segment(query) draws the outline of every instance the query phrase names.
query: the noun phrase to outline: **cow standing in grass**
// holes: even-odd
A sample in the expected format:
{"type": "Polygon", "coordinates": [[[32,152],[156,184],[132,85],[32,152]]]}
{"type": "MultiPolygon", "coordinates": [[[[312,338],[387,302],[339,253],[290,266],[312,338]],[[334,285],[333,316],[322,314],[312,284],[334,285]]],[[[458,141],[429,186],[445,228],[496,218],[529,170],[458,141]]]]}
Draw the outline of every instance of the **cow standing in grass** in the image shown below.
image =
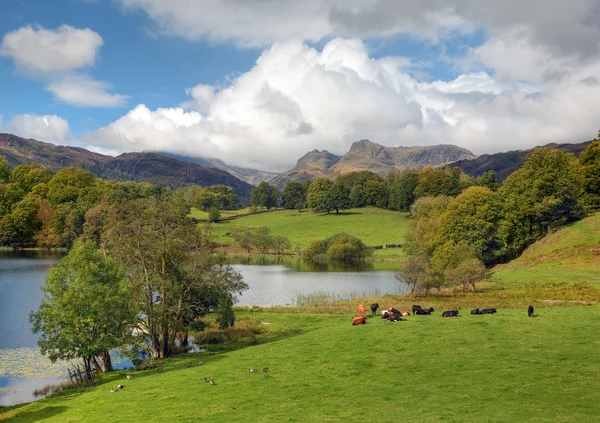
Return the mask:
{"type": "Polygon", "coordinates": [[[528,310],[528,317],[533,317],[534,313],[534,307],[531,305],[529,305],[528,310]]]}
{"type": "Polygon", "coordinates": [[[378,307],[379,309],[379,304],[377,303],[375,303],[371,305],[370,308],[372,312],[372,317],[375,317],[378,307]]]}

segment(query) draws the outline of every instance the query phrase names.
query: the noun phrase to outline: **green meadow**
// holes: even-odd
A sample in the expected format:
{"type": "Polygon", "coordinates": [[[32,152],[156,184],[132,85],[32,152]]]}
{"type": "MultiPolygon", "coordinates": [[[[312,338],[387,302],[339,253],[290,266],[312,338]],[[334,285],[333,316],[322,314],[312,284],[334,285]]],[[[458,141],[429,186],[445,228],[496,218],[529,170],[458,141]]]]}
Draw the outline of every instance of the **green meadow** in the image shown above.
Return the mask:
{"type": "MultiPolygon", "coordinates": [[[[303,249],[310,241],[322,239],[343,232],[356,236],[369,246],[392,244],[399,244],[403,242],[409,216],[405,213],[369,207],[348,210],[337,214],[321,214],[310,211],[280,210],[264,213],[259,213],[241,217],[233,220],[221,222],[213,225],[217,241],[225,243],[233,243],[233,238],[225,234],[249,228],[269,227],[272,235],[283,236],[289,239],[293,247],[298,246],[303,249]]],[[[205,213],[194,209],[191,216],[202,219],[205,213]]]]}
{"type": "Polygon", "coordinates": [[[471,316],[465,308],[459,318],[443,319],[437,310],[432,316],[410,316],[406,322],[392,323],[371,317],[365,326],[351,327],[352,314],[240,313],[240,319],[266,323],[263,333],[222,346],[209,347],[209,353],[188,354],[165,361],[162,374],[153,370],[133,372],[135,379],[127,380],[124,372],[105,376],[102,384],[87,390],[60,393],[35,403],[0,409],[0,420],[15,422],[99,422],[116,421],[139,422],[230,422],[234,421],[271,422],[388,422],[410,420],[422,422],[597,422],[600,415],[600,364],[599,360],[600,306],[537,309],[535,318],[528,318],[525,309],[500,309],[497,315],[471,316]],[[119,383],[126,385],[122,392],[109,392],[119,383]],[[214,386],[204,381],[204,377],[215,379],[214,386]],[[248,373],[250,367],[259,368],[257,373],[248,373]],[[194,362],[191,368],[184,367],[187,361],[194,362]]]}

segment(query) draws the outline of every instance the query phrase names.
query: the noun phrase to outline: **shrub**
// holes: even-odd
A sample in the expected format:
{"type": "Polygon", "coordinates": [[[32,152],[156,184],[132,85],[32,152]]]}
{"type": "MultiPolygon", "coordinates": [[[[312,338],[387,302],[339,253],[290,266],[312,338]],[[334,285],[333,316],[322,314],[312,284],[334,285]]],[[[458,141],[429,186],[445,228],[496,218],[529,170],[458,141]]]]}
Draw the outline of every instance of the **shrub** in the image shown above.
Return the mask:
{"type": "Polygon", "coordinates": [[[310,260],[321,260],[325,258],[327,253],[328,244],[326,240],[319,240],[317,241],[311,241],[305,248],[303,252],[303,257],[310,260]]]}
{"type": "Polygon", "coordinates": [[[368,254],[368,250],[365,244],[359,239],[351,235],[343,233],[334,237],[327,250],[327,258],[330,260],[350,264],[363,262],[368,254]]]}
{"type": "Polygon", "coordinates": [[[221,217],[221,215],[220,210],[214,207],[209,210],[209,218],[210,222],[216,223],[220,221],[221,217]]]}

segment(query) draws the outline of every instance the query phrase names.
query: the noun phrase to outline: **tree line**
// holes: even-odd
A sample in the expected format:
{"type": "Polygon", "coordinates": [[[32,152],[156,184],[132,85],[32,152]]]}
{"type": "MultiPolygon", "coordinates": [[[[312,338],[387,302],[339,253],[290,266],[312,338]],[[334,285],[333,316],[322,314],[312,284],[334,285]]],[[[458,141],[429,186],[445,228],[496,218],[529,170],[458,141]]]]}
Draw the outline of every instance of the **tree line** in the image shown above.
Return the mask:
{"type": "MultiPolygon", "coordinates": [[[[19,165],[11,170],[6,159],[0,155],[0,246],[20,248],[29,247],[51,248],[56,247],[69,248],[77,238],[83,234],[85,226],[93,225],[109,207],[116,207],[133,200],[160,196],[167,192],[167,188],[145,182],[119,182],[106,180],[95,177],[91,172],[78,168],[65,168],[55,173],[38,165],[19,165]]],[[[239,209],[240,203],[233,189],[222,184],[208,187],[191,186],[178,189],[187,205],[205,210],[213,208],[222,209],[239,209]]]]}
{"type": "Polygon", "coordinates": [[[452,286],[461,286],[462,290],[475,289],[475,283],[485,278],[489,266],[516,258],[531,244],[557,227],[583,218],[588,211],[600,207],[600,141],[594,140],[578,159],[574,155],[547,148],[538,149],[528,155],[525,164],[510,175],[497,190],[487,186],[471,186],[454,196],[442,194],[419,197],[410,207],[411,223],[405,242],[405,250],[408,255],[398,274],[398,278],[409,286],[411,291],[427,293],[433,289],[452,286]]]}

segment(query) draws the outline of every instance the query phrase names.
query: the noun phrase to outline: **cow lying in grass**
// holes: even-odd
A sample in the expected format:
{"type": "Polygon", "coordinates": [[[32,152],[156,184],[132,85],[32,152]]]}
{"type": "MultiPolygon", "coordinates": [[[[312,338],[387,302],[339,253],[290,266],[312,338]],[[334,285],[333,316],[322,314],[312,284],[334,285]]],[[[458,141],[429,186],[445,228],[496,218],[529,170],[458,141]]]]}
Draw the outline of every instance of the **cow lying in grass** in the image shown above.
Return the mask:
{"type": "Polygon", "coordinates": [[[457,310],[448,310],[450,311],[445,311],[442,313],[442,317],[458,317],[459,311],[457,310]]]}
{"type": "Polygon", "coordinates": [[[354,326],[364,324],[366,324],[366,317],[364,316],[355,316],[352,322],[353,327],[354,326]]]}
{"type": "Polygon", "coordinates": [[[475,309],[471,311],[471,315],[493,314],[497,312],[498,311],[494,308],[489,308],[487,309],[475,309]]]}
{"type": "Polygon", "coordinates": [[[430,315],[434,310],[431,306],[430,308],[424,309],[421,308],[416,310],[417,311],[413,314],[420,315],[430,315]]]}

